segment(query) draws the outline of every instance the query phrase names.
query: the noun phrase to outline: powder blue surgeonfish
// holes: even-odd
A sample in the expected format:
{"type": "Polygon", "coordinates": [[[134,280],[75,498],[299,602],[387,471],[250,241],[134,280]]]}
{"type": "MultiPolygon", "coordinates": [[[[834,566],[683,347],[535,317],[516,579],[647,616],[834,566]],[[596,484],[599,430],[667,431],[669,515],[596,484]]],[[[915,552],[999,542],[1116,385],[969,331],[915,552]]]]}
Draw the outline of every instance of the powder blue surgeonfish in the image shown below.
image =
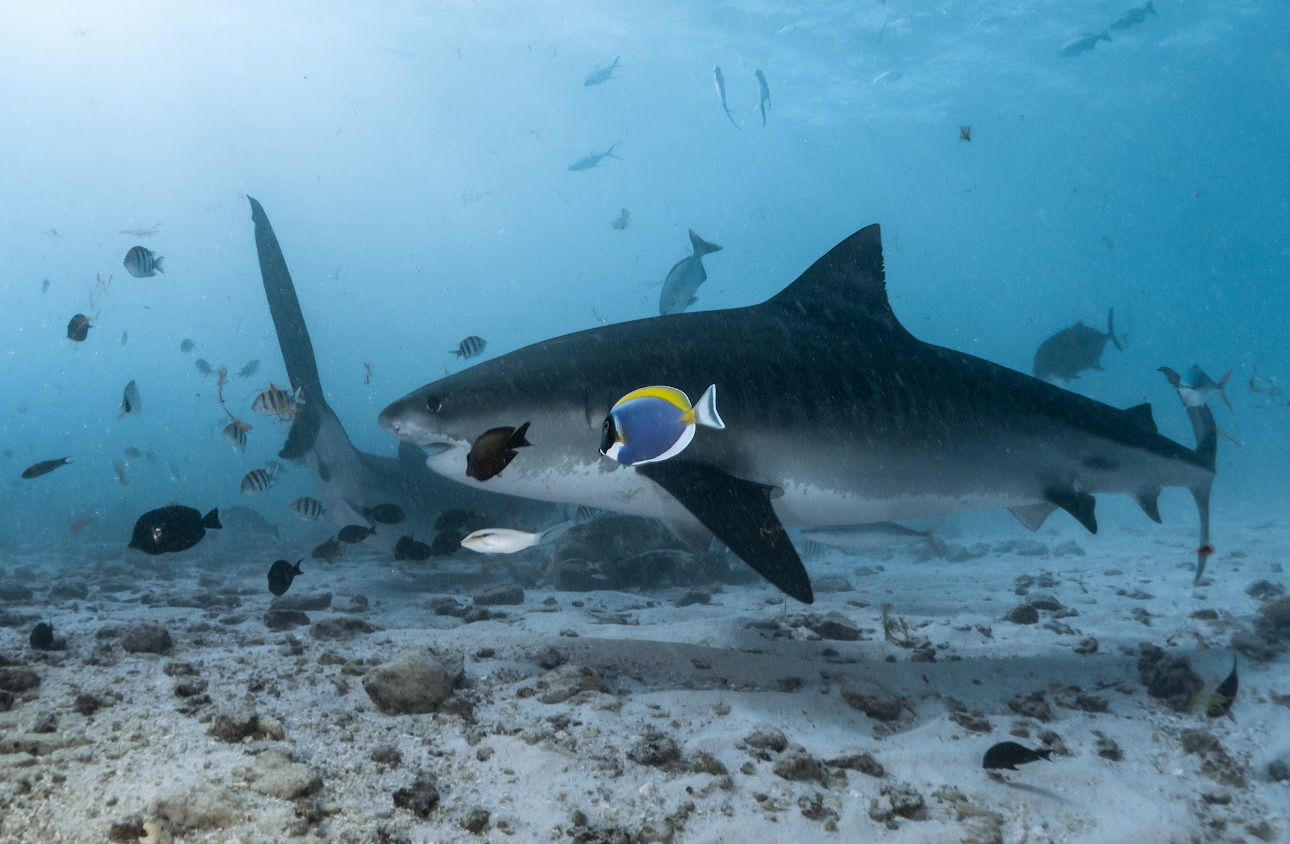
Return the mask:
{"type": "Polygon", "coordinates": [[[726,428],[716,409],[716,388],[714,384],[709,386],[695,405],[691,405],[687,395],[680,390],[665,386],[651,386],[635,390],[622,397],[611,409],[602,426],[601,453],[625,465],[634,465],[663,461],[675,456],[685,449],[694,438],[696,424],[721,430],[726,428]]]}

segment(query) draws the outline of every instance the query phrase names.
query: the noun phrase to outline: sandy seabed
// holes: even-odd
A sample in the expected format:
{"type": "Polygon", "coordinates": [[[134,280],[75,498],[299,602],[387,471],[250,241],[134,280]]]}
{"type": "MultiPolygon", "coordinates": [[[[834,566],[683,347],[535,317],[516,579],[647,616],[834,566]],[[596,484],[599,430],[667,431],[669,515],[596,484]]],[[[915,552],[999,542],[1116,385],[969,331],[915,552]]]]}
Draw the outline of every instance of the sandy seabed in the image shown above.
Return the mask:
{"type": "Polygon", "coordinates": [[[1290,523],[1227,515],[1207,586],[1191,587],[1191,539],[1165,527],[1118,528],[1090,538],[1065,527],[945,536],[950,552],[940,560],[918,545],[855,556],[832,552],[807,561],[818,588],[814,606],[787,604],[761,581],[696,584],[621,591],[556,591],[544,580],[554,549],[538,548],[488,565],[465,551],[439,562],[400,563],[361,547],[334,564],[311,560],[273,614],[264,578],[268,562],[288,551],[270,541],[209,540],[183,555],[152,560],[114,546],[80,546],[69,563],[49,553],[0,556],[0,702],[0,842],[552,841],[593,842],[1189,842],[1290,841],[1290,657],[1290,598],[1279,599],[1290,523]],[[1004,740],[1055,748],[1052,758],[994,776],[980,767],[985,748],[1004,740]],[[1210,690],[1228,674],[1237,647],[1241,686],[1230,720],[1188,707],[1198,682],[1210,690]],[[52,618],[62,650],[33,651],[27,640],[34,623],[52,618]]]}

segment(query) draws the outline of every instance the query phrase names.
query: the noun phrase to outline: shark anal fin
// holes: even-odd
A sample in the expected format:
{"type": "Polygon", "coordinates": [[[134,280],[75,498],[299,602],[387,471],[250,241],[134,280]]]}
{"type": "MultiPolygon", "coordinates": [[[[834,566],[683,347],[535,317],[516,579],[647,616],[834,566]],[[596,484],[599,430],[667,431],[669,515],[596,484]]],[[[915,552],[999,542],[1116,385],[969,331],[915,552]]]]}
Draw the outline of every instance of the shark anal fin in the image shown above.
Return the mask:
{"type": "Polygon", "coordinates": [[[1090,494],[1069,489],[1051,488],[1045,491],[1045,498],[1051,503],[1071,514],[1078,521],[1091,533],[1097,534],[1097,524],[1095,514],[1095,498],[1090,494]]]}
{"type": "Polygon", "coordinates": [[[1158,508],[1158,500],[1161,490],[1157,488],[1140,492],[1134,497],[1140,507],[1150,519],[1158,524],[1163,523],[1158,508]]]}
{"type": "Polygon", "coordinates": [[[713,466],[696,463],[666,461],[636,466],[636,471],[658,484],[684,506],[708,529],[751,567],[783,592],[807,605],[813,603],[813,593],[809,576],[788,535],[771,506],[770,487],[736,478],[713,466]]]}
{"type": "Polygon", "coordinates": [[[1010,512],[1030,531],[1037,531],[1051,513],[1058,508],[1055,504],[1044,502],[1035,504],[1019,506],[1010,508],[1010,512]]]}

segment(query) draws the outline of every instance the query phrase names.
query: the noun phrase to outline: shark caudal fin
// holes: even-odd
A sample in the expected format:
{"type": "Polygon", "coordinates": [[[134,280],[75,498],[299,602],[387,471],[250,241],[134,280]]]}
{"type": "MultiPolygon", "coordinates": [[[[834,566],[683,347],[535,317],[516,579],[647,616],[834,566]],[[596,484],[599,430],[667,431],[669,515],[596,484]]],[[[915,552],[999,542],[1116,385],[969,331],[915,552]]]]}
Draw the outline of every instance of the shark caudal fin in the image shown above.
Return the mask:
{"type": "MultiPolygon", "coordinates": [[[[1212,413],[1207,406],[1202,405],[1195,407],[1186,407],[1197,441],[1195,452],[1209,470],[1215,471],[1218,434],[1218,428],[1212,413]]],[[[1213,481],[1213,473],[1206,480],[1191,487],[1190,490],[1197,505],[1201,530],[1200,541],[1197,551],[1196,572],[1193,584],[1199,585],[1208,559],[1214,551],[1210,538],[1210,493],[1213,481]]]]}

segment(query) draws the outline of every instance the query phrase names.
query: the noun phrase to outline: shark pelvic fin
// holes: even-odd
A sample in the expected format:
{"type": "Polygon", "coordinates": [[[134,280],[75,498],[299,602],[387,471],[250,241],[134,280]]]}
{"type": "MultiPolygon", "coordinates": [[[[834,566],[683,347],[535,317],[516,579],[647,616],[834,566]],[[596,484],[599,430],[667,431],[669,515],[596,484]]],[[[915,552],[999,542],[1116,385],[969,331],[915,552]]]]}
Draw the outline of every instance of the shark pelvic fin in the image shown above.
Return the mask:
{"type": "Polygon", "coordinates": [[[636,466],[636,471],[658,484],[684,506],[709,530],[755,570],[783,592],[804,603],[811,604],[814,599],[809,576],[788,535],[769,502],[771,487],[736,478],[708,464],[666,461],[636,466]]]}
{"type": "Polygon", "coordinates": [[[1026,505],[1010,508],[1010,512],[1015,516],[1022,525],[1032,532],[1039,530],[1049,515],[1057,509],[1057,505],[1050,503],[1045,502],[1030,505],[1026,505]]]}
{"type": "Polygon", "coordinates": [[[854,321],[863,320],[879,323],[883,327],[904,334],[905,330],[891,309],[886,287],[880,228],[879,224],[872,224],[854,233],[817,260],[789,286],[766,303],[815,320],[838,320],[852,330],[854,321]]]}
{"type": "Polygon", "coordinates": [[[1150,519],[1158,524],[1163,523],[1158,508],[1158,500],[1161,490],[1158,488],[1139,492],[1134,498],[1139,506],[1150,519]]]}
{"type": "Polygon", "coordinates": [[[1097,534],[1097,524],[1094,511],[1095,507],[1095,498],[1090,494],[1069,489],[1051,488],[1044,493],[1048,501],[1069,513],[1091,533],[1097,534]]]}

